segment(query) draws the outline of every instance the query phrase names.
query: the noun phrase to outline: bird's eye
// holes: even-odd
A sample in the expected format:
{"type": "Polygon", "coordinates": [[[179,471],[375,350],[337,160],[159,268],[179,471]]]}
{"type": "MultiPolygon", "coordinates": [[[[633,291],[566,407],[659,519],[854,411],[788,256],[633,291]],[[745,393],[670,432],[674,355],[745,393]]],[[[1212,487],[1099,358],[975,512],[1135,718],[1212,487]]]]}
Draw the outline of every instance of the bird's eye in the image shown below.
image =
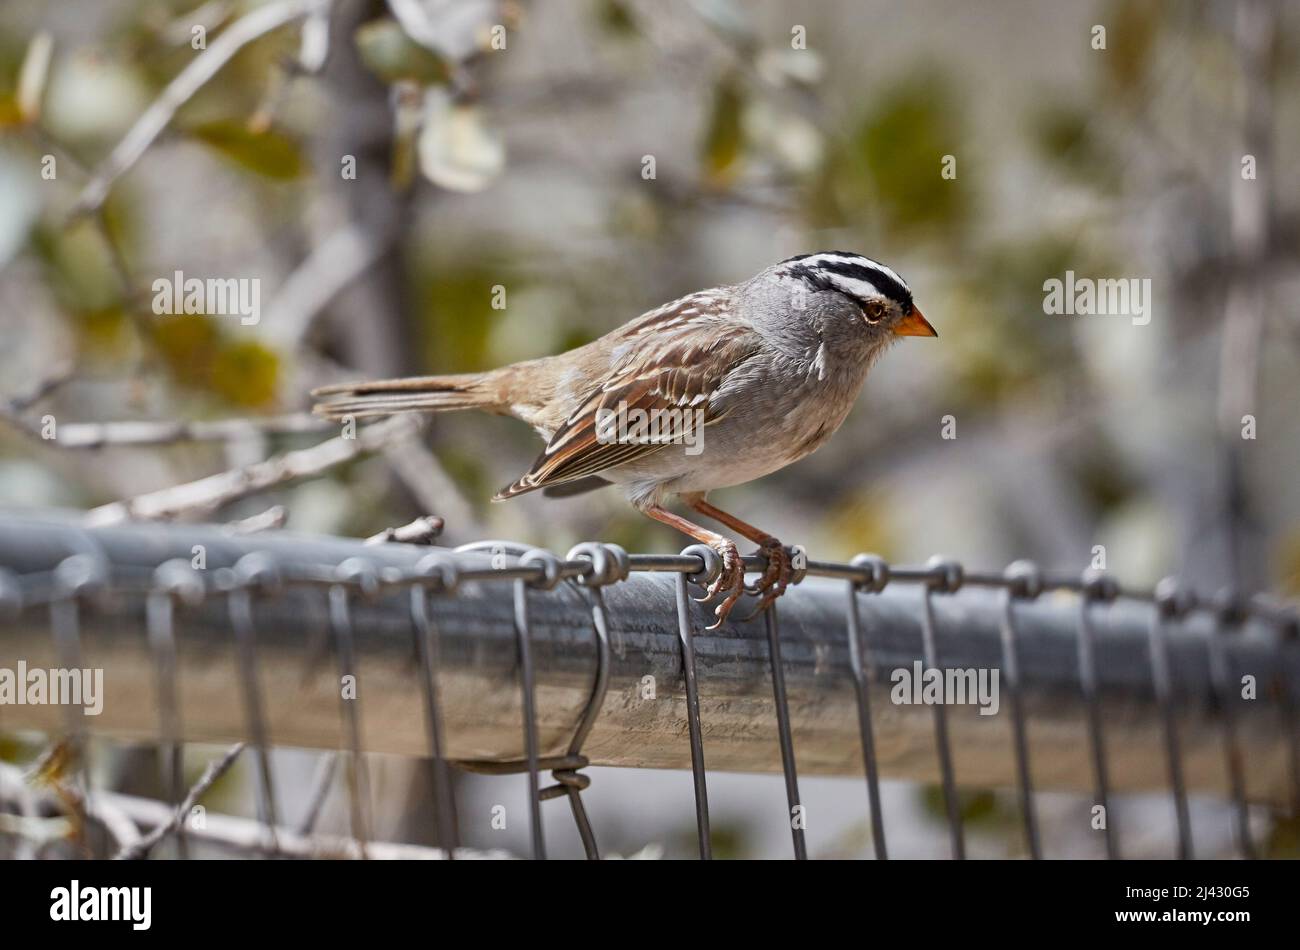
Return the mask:
{"type": "Polygon", "coordinates": [[[872,302],[865,305],[864,309],[864,313],[866,321],[871,324],[879,323],[885,314],[885,308],[880,302],[872,302]]]}

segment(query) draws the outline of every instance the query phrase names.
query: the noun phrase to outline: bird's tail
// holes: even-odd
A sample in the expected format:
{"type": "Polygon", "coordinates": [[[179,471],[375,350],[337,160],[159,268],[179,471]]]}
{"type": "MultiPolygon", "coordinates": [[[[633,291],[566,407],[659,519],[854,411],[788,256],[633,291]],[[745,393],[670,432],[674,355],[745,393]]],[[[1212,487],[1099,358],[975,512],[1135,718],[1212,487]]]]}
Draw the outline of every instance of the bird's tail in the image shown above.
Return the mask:
{"type": "Polygon", "coordinates": [[[505,409],[499,370],[485,373],[402,378],[325,386],[312,391],[311,395],[319,400],[313,407],[314,413],[335,420],[351,417],[356,418],[411,412],[436,412],[475,408],[499,412],[505,409]]]}

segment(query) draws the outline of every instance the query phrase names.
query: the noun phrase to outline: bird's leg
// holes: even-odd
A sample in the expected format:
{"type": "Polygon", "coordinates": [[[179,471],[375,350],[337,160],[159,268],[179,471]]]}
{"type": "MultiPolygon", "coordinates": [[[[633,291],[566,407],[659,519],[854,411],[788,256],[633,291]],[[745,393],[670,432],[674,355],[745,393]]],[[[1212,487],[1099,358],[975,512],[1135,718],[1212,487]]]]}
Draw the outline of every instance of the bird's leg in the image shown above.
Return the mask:
{"type": "Polygon", "coordinates": [[[689,506],[707,517],[717,521],[759,545],[760,550],[766,558],[766,566],[763,574],[753,592],[762,596],[751,617],[758,614],[784,593],[793,575],[790,553],[777,538],[708,503],[702,498],[686,499],[689,506]]]}
{"type": "Polygon", "coordinates": [[[736,544],[731,540],[700,526],[657,505],[650,505],[641,509],[646,515],[707,545],[719,554],[722,560],[722,570],[714,581],[708,586],[706,596],[700,600],[707,600],[725,590],[727,595],[715,610],[716,622],[706,629],[715,629],[723,623],[744,591],[744,568],[736,544]]]}

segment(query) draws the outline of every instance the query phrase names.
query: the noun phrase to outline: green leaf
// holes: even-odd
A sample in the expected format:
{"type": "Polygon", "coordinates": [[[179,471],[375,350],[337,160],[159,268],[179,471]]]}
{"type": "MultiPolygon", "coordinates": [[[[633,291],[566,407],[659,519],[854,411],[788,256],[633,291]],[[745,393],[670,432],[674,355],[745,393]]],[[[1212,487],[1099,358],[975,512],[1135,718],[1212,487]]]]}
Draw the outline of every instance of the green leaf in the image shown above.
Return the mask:
{"type": "Polygon", "coordinates": [[[258,342],[249,340],[230,343],[222,347],[218,352],[212,366],[212,388],[234,404],[251,408],[266,407],[274,402],[279,374],[279,360],[276,354],[258,342]]]}
{"type": "Polygon", "coordinates": [[[708,183],[716,187],[726,187],[734,179],[739,167],[744,145],[743,125],[744,91],[736,74],[729,73],[722,76],[715,85],[711,110],[702,145],[703,172],[708,183]]]}
{"type": "Polygon", "coordinates": [[[494,365],[494,355],[491,351],[491,333],[501,320],[504,312],[491,308],[493,286],[501,282],[515,292],[521,285],[508,270],[464,265],[434,272],[428,270],[420,275],[422,285],[417,292],[421,305],[421,317],[429,344],[426,354],[427,366],[433,372],[469,372],[487,369],[494,365]]]}
{"type": "Polygon", "coordinates": [[[947,85],[933,73],[900,82],[872,99],[867,110],[848,137],[829,153],[821,176],[810,193],[810,216],[815,227],[851,227],[870,220],[873,228],[883,226],[890,233],[911,238],[928,234],[952,240],[969,218],[979,168],[971,158],[958,163],[959,182],[944,179],[940,173],[944,155],[966,156],[958,106],[947,85]]]}
{"type": "Polygon", "coordinates": [[[640,32],[635,14],[626,3],[621,0],[597,0],[596,11],[596,18],[599,25],[611,34],[624,38],[635,37],[640,32]]]}
{"type": "Polygon", "coordinates": [[[368,69],[385,82],[409,80],[423,84],[442,84],[448,81],[450,71],[445,61],[430,50],[411,39],[396,21],[388,17],[365,23],[356,30],[354,38],[360,57],[368,69]]]}
{"type": "Polygon", "coordinates": [[[1102,22],[1107,24],[1108,50],[1096,53],[1103,57],[1102,63],[1108,79],[1121,90],[1130,91],[1137,89],[1147,77],[1150,65],[1154,59],[1162,12],[1160,3],[1150,4],[1111,2],[1102,22]]]}
{"type": "Polygon", "coordinates": [[[1274,820],[1273,826],[1270,830],[1264,849],[1264,857],[1271,859],[1294,859],[1300,856],[1300,817],[1279,817],[1274,820]]]}
{"type": "Polygon", "coordinates": [[[183,314],[160,317],[153,325],[153,343],[175,379],[189,386],[205,387],[210,379],[213,361],[220,346],[220,331],[215,319],[203,314],[183,314]]]}
{"type": "Polygon", "coordinates": [[[299,177],[306,171],[307,163],[296,142],[284,134],[273,129],[259,132],[250,131],[242,122],[226,119],[206,123],[189,128],[188,134],[212,148],[228,160],[246,169],[276,180],[289,180],[299,177]]]}
{"type": "MultiPolygon", "coordinates": [[[[960,790],[957,795],[959,812],[964,823],[987,827],[1007,824],[1013,818],[1007,808],[1001,805],[995,793],[985,790],[960,790]]],[[[938,785],[924,785],[920,791],[921,804],[928,814],[935,818],[946,820],[947,806],[942,787],[938,785]]]]}
{"type": "Polygon", "coordinates": [[[16,98],[10,94],[0,94],[0,128],[22,125],[26,120],[16,98]]]}
{"type": "Polygon", "coordinates": [[[1040,107],[1031,114],[1029,121],[1029,134],[1036,149],[1044,159],[1078,180],[1102,189],[1113,190],[1120,184],[1119,172],[1112,154],[1090,123],[1091,114],[1085,107],[1065,103],[1052,103],[1040,107]]]}
{"type": "Polygon", "coordinates": [[[111,254],[100,233],[92,223],[82,220],[66,228],[40,226],[32,231],[32,246],[37,256],[47,265],[50,284],[62,306],[71,311],[107,310],[122,304],[122,284],[114,269],[111,254]]]}

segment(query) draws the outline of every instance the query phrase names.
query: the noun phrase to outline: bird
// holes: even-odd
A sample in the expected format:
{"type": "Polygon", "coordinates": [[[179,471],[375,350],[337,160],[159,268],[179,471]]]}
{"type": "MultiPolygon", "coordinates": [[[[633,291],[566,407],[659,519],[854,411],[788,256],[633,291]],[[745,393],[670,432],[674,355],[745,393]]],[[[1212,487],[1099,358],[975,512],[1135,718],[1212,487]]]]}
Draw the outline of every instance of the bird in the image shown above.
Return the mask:
{"type": "Polygon", "coordinates": [[[333,420],[475,409],[513,417],[531,425],[547,445],[527,472],[493,497],[496,502],[537,490],[561,498],[616,483],[636,510],[710,547],[722,564],[700,601],[718,600],[710,630],[722,625],[745,590],[745,567],[736,542],[668,509],[672,500],[758,545],[765,567],[751,592],[759,598],[751,619],[781,596],[793,578],[792,552],[773,535],[707,502],[709,491],[752,481],[802,459],[827,442],[846,419],[873,364],[891,344],[907,336],[937,337],[937,332],[916,306],[909,285],[890,267],[854,252],[823,251],[790,257],[741,282],[691,293],[647,312],[594,341],[565,352],[476,373],[401,378],[330,385],[312,391],[315,413],[333,420]]]}

